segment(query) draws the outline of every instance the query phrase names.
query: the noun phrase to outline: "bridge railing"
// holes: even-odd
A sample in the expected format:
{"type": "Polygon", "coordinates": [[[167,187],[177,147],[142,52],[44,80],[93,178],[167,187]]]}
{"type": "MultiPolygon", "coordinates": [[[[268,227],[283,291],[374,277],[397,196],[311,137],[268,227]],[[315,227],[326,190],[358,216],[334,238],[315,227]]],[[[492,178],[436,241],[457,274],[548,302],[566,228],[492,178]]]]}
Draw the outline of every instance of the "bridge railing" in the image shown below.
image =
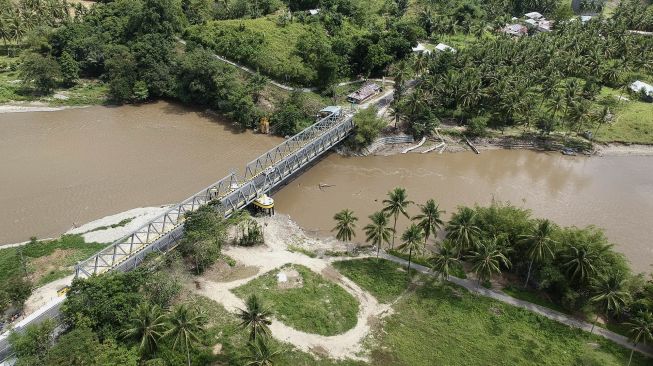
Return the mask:
{"type": "Polygon", "coordinates": [[[244,207],[307,162],[319,151],[329,148],[346,136],[352,127],[351,117],[343,118],[337,115],[331,114],[247,164],[242,181],[235,171],[177,205],[172,207],[159,216],[85,260],[76,265],[75,276],[84,278],[97,274],[101,274],[120,266],[131,258],[153,250],[148,248],[166,235],[180,228],[185,220],[185,214],[191,212],[212,201],[221,202],[225,216],[229,216],[233,211],[244,207]],[[280,165],[279,173],[272,173],[277,169],[276,165],[280,165]],[[318,143],[321,148],[317,150],[318,143]],[[332,141],[329,146],[328,141],[332,141]]]}
{"type": "Polygon", "coordinates": [[[329,129],[338,124],[341,117],[339,114],[332,114],[317,122],[309,128],[307,128],[248,163],[245,169],[244,180],[248,180],[263,172],[267,169],[285,158],[292,153],[299,149],[308,142],[321,135],[324,131],[329,129]]]}

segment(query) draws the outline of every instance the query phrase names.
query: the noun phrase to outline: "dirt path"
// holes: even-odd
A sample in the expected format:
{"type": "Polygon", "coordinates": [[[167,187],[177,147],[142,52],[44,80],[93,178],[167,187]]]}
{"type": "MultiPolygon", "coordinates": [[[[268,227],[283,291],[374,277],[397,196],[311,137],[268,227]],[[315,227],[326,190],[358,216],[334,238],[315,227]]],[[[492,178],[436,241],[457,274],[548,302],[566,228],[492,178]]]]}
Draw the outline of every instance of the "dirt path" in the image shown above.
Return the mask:
{"type": "Polygon", "coordinates": [[[277,215],[273,217],[260,219],[264,227],[266,245],[254,248],[232,247],[225,250],[225,254],[245,265],[258,267],[259,271],[255,275],[233,281],[221,283],[202,278],[195,279],[200,288],[195,291],[222,304],[229,311],[235,312],[244,306],[244,302],[230,291],[265,273],[280,267],[287,263],[303,265],[339,285],[358,300],[360,304],[356,326],[343,334],[332,336],[323,336],[299,331],[275,319],[270,326],[273,337],[289,343],[306,352],[311,352],[337,359],[349,358],[367,360],[361,341],[369,334],[371,327],[378,319],[391,313],[391,306],[379,303],[376,299],[353,282],[338,273],[330,264],[328,260],[317,258],[311,258],[303,254],[287,251],[288,245],[299,246],[308,249],[318,251],[327,247],[333,249],[332,245],[307,237],[301,229],[285,215],[277,215]]]}
{"type": "MultiPolygon", "coordinates": [[[[589,332],[592,328],[594,329],[594,333],[626,348],[635,350],[649,357],[653,358],[653,348],[642,344],[635,346],[626,337],[600,327],[593,327],[591,323],[583,321],[551,309],[512,297],[502,292],[493,290],[477,285],[475,281],[449,276],[448,281],[465,288],[470,291],[489,298],[521,308],[528,310],[573,328],[577,328],[589,332]]],[[[381,257],[403,265],[407,265],[407,261],[403,259],[390,255],[384,252],[381,257]]],[[[411,267],[421,272],[430,275],[434,274],[427,267],[412,263],[411,267]]]]}

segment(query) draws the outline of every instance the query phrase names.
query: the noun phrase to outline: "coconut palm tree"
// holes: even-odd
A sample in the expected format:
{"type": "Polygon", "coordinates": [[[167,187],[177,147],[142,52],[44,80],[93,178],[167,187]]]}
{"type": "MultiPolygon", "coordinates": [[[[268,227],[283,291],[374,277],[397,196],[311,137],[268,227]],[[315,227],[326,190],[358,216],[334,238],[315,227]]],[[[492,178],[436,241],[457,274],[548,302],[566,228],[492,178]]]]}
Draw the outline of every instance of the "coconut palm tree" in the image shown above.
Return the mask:
{"type": "Polygon", "coordinates": [[[594,264],[598,256],[594,250],[582,247],[578,248],[574,246],[570,246],[562,255],[564,261],[563,265],[567,270],[567,274],[571,273],[571,279],[581,282],[588,280],[596,271],[594,264]]]}
{"type": "Polygon", "coordinates": [[[468,258],[472,263],[473,267],[472,268],[477,276],[479,285],[480,284],[485,281],[490,280],[493,275],[501,273],[501,266],[510,267],[511,264],[508,258],[502,253],[498,247],[496,238],[484,243],[480,243],[475,250],[471,252],[468,258]]]}
{"type": "MultiPolygon", "coordinates": [[[[629,327],[630,333],[630,340],[635,347],[641,342],[645,343],[653,342],[653,314],[647,311],[648,312],[642,312],[637,315],[630,320],[632,321],[625,323],[629,327]]],[[[629,359],[628,366],[630,366],[632,359],[634,348],[631,351],[629,359]]]]}
{"type": "Polygon", "coordinates": [[[247,347],[249,354],[245,358],[245,365],[250,366],[270,366],[274,365],[274,360],[281,352],[279,349],[271,347],[268,341],[263,338],[258,338],[257,340],[248,342],[247,347]]]}
{"type": "Polygon", "coordinates": [[[168,317],[168,329],[164,335],[167,338],[173,339],[173,349],[176,349],[177,345],[181,345],[186,350],[188,365],[191,366],[190,350],[195,344],[200,342],[199,336],[204,330],[204,326],[206,323],[206,318],[203,314],[191,310],[187,305],[183,304],[173,308],[168,317]]]}
{"type": "Polygon", "coordinates": [[[438,275],[441,279],[447,279],[453,269],[459,267],[461,263],[458,252],[453,244],[449,240],[444,241],[439,251],[434,254],[429,259],[432,271],[438,275]]]}
{"type": "Polygon", "coordinates": [[[336,226],[331,230],[336,232],[336,238],[345,242],[350,241],[355,237],[355,232],[354,230],[356,226],[355,222],[359,219],[354,216],[353,210],[345,209],[335,214],[333,218],[336,222],[336,226]]]}
{"type": "Polygon", "coordinates": [[[398,248],[402,253],[408,252],[409,256],[408,263],[408,274],[410,277],[410,270],[412,255],[415,251],[416,254],[421,253],[424,249],[424,243],[422,240],[424,234],[423,233],[422,228],[415,224],[411,224],[402,235],[402,244],[398,248]]]}
{"type": "Polygon", "coordinates": [[[440,210],[438,205],[433,199],[429,199],[424,205],[419,205],[421,213],[413,217],[413,221],[414,220],[418,221],[418,226],[423,229],[424,237],[424,243],[426,243],[431,234],[437,237],[437,233],[443,225],[443,222],[440,217],[444,211],[440,210]]]}
{"type": "Polygon", "coordinates": [[[250,341],[254,341],[259,338],[268,336],[270,332],[269,327],[271,323],[270,317],[273,313],[264,307],[258,297],[254,293],[246,300],[246,309],[239,309],[239,313],[238,315],[241,320],[241,327],[246,328],[250,328],[250,341]]]}
{"type": "Polygon", "coordinates": [[[371,223],[365,226],[364,229],[366,236],[366,242],[370,242],[377,247],[377,258],[378,258],[381,245],[384,243],[389,244],[390,238],[394,231],[393,229],[388,227],[388,217],[384,213],[380,211],[373,214],[369,216],[371,223]]]}
{"type": "Polygon", "coordinates": [[[407,194],[405,188],[397,187],[388,193],[388,199],[383,200],[384,207],[382,211],[383,212],[389,215],[392,215],[394,219],[393,230],[393,238],[391,248],[393,248],[395,240],[396,228],[398,217],[401,214],[408,218],[408,214],[406,210],[409,205],[414,202],[407,200],[407,194]]]}
{"type": "Polygon", "coordinates": [[[139,305],[127,328],[123,330],[123,337],[135,339],[139,341],[139,350],[144,357],[152,355],[156,350],[158,346],[158,342],[164,334],[166,327],[165,317],[161,308],[157,305],[152,305],[146,302],[139,305]]]}
{"type": "Polygon", "coordinates": [[[520,243],[527,247],[527,256],[530,260],[525,285],[527,287],[530,277],[533,263],[535,262],[539,263],[548,258],[553,258],[554,254],[552,247],[557,243],[551,238],[556,227],[548,220],[539,220],[531,233],[521,236],[520,243]]]}
{"type": "Polygon", "coordinates": [[[446,227],[447,235],[447,239],[451,240],[456,247],[459,253],[474,248],[481,232],[476,223],[476,211],[468,207],[463,207],[458,213],[454,214],[446,227]]]}
{"type": "Polygon", "coordinates": [[[594,295],[590,298],[590,302],[597,304],[600,310],[597,313],[590,332],[592,333],[601,311],[608,315],[611,313],[618,313],[625,305],[630,298],[630,294],[625,290],[626,282],[625,278],[615,275],[611,275],[609,276],[600,276],[591,286],[591,290],[594,295]]]}

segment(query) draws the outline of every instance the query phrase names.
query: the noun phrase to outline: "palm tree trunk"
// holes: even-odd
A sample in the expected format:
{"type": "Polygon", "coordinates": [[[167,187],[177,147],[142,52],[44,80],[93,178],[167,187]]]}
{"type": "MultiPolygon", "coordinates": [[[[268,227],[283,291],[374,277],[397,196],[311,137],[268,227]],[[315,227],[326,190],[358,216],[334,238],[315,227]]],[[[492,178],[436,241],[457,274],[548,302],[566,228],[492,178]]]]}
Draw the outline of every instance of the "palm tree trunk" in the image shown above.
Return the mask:
{"type": "MultiPolygon", "coordinates": [[[[631,352],[629,357],[628,366],[632,365],[631,364],[634,351],[634,347],[632,350],[631,348],[631,352]]],[[[636,344],[633,345],[636,346],[636,344]]]]}
{"type": "Polygon", "coordinates": [[[407,274],[410,279],[410,271],[412,255],[412,249],[410,249],[409,252],[409,257],[408,270],[407,274]]]}
{"type": "Polygon", "coordinates": [[[533,259],[532,258],[529,264],[527,275],[526,281],[524,287],[526,287],[528,286],[529,278],[530,280],[531,271],[533,263],[533,259]]]}
{"type": "Polygon", "coordinates": [[[591,335],[593,332],[594,327],[595,329],[596,322],[597,322],[599,317],[599,313],[597,313],[597,314],[591,328],[590,333],[591,335]]]}
{"type": "Polygon", "coordinates": [[[378,261],[380,249],[381,243],[380,241],[377,246],[377,251],[376,255],[377,261],[378,261]]]}
{"type": "Polygon", "coordinates": [[[394,247],[395,240],[396,234],[396,226],[398,217],[398,213],[394,215],[393,235],[393,238],[391,248],[392,250],[394,247]]]}
{"type": "Polygon", "coordinates": [[[188,366],[191,366],[191,362],[190,357],[189,348],[188,344],[186,344],[187,354],[188,366]]]}

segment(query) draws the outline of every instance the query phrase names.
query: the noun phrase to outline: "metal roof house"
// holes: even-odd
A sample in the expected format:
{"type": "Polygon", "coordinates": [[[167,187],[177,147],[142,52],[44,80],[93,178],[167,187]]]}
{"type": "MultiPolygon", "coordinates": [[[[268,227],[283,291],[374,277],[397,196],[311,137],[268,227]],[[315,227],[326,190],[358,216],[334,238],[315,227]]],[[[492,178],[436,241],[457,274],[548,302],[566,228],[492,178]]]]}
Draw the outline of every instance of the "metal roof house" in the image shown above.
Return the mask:
{"type": "Polygon", "coordinates": [[[638,93],[644,92],[648,98],[653,98],[653,85],[651,85],[642,81],[638,80],[634,82],[629,86],[629,87],[633,92],[638,93]]]}
{"type": "Polygon", "coordinates": [[[524,17],[535,20],[538,20],[544,17],[543,16],[541,13],[537,12],[530,12],[523,15],[526,16],[524,17]]]}
{"type": "Polygon", "coordinates": [[[450,52],[454,53],[458,52],[454,48],[447,45],[443,43],[438,43],[435,47],[436,50],[442,52],[450,52]]]}
{"type": "Polygon", "coordinates": [[[417,46],[412,48],[412,52],[415,53],[419,53],[430,54],[431,52],[430,50],[425,47],[422,43],[418,43],[418,45],[417,46]]]}
{"type": "Polygon", "coordinates": [[[523,36],[528,34],[528,29],[526,26],[519,24],[511,24],[506,26],[501,30],[505,33],[512,36],[523,36]]]}
{"type": "Polygon", "coordinates": [[[378,94],[381,90],[381,86],[374,83],[368,83],[356,91],[348,95],[347,98],[348,102],[359,104],[364,102],[374,96],[378,94]]]}

